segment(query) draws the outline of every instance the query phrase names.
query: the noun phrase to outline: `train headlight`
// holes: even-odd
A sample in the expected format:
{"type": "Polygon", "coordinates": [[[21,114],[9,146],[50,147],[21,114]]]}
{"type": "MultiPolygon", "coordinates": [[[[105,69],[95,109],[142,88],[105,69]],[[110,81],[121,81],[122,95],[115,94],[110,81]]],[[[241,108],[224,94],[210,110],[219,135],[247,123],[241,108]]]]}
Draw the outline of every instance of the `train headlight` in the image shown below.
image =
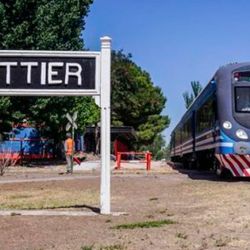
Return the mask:
{"type": "Polygon", "coordinates": [[[247,134],[244,130],[240,129],[239,128],[236,132],[236,136],[241,139],[248,139],[248,135],[247,134]]]}
{"type": "Polygon", "coordinates": [[[223,123],[223,127],[226,129],[231,129],[232,127],[232,126],[231,122],[227,121],[226,121],[223,123]]]}

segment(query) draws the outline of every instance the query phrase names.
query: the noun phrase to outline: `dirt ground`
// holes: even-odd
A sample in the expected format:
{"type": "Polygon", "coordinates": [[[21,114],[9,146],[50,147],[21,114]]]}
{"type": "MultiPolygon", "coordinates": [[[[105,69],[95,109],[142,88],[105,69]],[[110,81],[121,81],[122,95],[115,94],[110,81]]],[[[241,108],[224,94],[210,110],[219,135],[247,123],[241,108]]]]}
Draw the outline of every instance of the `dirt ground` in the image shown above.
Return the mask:
{"type": "MultiPolygon", "coordinates": [[[[174,169],[165,163],[154,163],[151,173],[147,173],[142,169],[124,168],[119,171],[113,171],[111,188],[112,192],[112,212],[125,212],[125,215],[115,216],[105,216],[97,213],[93,216],[22,216],[18,215],[6,216],[0,216],[0,250],[16,249],[20,250],[75,249],[81,250],[94,249],[174,249],[250,249],[249,237],[250,233],[250,181],[239,179],[232,181],[220,181],[211,173],[191,170],[185,171],[180,168],[174,169]],[[155,220],[170,220],[175,223],[156,228],[115,229],[114,227],[121,224],[151,221],[155,220]]],[[[47,188],[55,192],[65,189],[69,194],[75,190],[91,190],[95,193],[99,193],[100,184],[99,171],[78,171],[71,176],[59,175],[63,169],[59,167],[32,168],[14,168],[8,171],[5,176],[0,177],[0,188],[2,196],[7,192],[23,192],[27,194],[27,190],[47,188]],[[50,181],[50,177],[58,177],[50,181]],[[7,181],[14,181],[12,184],[7,181]]],[[[99,199],[93,199],[90,204],[79,204],[75,206],[60,208],[66,210],[87,210],[97,212],[99,207],[99,199]]]]}

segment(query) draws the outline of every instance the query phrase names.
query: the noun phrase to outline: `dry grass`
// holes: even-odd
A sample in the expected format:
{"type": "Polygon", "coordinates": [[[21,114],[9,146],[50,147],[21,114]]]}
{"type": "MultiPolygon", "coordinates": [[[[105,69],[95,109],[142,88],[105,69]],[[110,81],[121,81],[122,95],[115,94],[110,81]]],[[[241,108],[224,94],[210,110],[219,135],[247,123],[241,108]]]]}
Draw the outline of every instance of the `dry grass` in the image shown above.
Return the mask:
{"type": "Polygon", "coordinates": [[[174,224],[177,222],[170,220],[159,220],[155,221],[148,221],[133,223],[123,224],[117,225],[111,228],[114,229],[127,229],[144,228],[148,228],[161,227],[165,225],[169,225],[174,224]]]}
{"type": "Polygon", "coordinates": [[[99,197],[99,193],[95,191],[87,189],[88,190],[66,190],[62,187],[53,189],[54,188],[34,188],[30,187],[30,190],[15,191],[11,190],[2,190],[0,198],[0,209],[44,209],[67,208],[76,208],[85,205],[89,206],[98,204],[99,197]]]}
{"type": "Polygon", "coordinates": [[[7,154],[3,154],[0,160],[0,176],[3,176],[9,166],[11,166],[15,165],[15,160],[12,159],[9,155],[10,154],[5,153],[7,154]]]}

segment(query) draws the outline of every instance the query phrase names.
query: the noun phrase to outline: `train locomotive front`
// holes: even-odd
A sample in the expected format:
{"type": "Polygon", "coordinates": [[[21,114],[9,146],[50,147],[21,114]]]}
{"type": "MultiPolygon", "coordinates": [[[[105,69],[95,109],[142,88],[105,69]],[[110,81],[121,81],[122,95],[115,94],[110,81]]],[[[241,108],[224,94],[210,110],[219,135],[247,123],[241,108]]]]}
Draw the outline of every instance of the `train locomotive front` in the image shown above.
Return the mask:
{"type": "Polygon", "coordinates": [[[250,176],[250,63],[242,63],[240,64],[233,64],[226,67],[223,67],[217,71],[215,78],[217,89],[216,93],[218,118],[219,127],[215,129],[217,130],[218,145],[215,149],[215,154],[220,166],[217,170],[221,171],[226,168],[231,172],[233,176],[250,176]]]}
{"type": "Polygon", "coordinates": [[[226,172],[230,172],[233,176],[240,177],[250,177],[250,63],[236,63],[224,66],[220,68],[185,113],[171,134],[171,139],[170,144],[172,161],[181,161],[187,166],[195,166],[198,168],[212,168],[216,170],[216,173],[220,175],[226,172]]]}

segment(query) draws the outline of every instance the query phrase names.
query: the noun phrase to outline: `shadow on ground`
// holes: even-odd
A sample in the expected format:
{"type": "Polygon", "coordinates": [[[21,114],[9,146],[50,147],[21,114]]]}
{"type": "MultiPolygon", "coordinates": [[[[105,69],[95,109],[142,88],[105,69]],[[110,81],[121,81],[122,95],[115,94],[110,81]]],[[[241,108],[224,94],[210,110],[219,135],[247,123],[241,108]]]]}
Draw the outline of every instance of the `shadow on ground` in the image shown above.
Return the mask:
{"type": "MultiPolygon", "coordinates": [[[[95,213],[100,214],[100,208],[84,204],[82,205],[71,205],[55,207],[47,207],[42,209],[43,210],[49,210],[66,209],[77,209],[73,211],[75,211],[79,210],[80,211],[87,211],[89,210],[95,213]]],[[[40,210],[41,210],[41,209],[37,209],[40,210]]]]}
{"type": "Polygon", "coordinates": [[[187,175],[190,179],[197,180],[219,181],[222,182],[237,182],[241,181],[244,182],[250,182],[250,178],[238,177],[232,177],[234,176],[222,178],[218,176],[211,170],[192,169],[188,169],[183,167],[182,163],[178,163],[168,162],[168,165],[172,167],[173,169],[178,171],[179,173],[187,175]]]}
{"type": "Polygon", "coordinates": [[[27,161],[23,160],[22,165],[23,166],[33,168],[33,167],[38,168],[44,168],[50,166],[56,166],[61,165],[66,163],[66,161],[62,160],[46,160],[42,159],[44,160],[36,160],[32,161],[32,160],[27,161]]]}

